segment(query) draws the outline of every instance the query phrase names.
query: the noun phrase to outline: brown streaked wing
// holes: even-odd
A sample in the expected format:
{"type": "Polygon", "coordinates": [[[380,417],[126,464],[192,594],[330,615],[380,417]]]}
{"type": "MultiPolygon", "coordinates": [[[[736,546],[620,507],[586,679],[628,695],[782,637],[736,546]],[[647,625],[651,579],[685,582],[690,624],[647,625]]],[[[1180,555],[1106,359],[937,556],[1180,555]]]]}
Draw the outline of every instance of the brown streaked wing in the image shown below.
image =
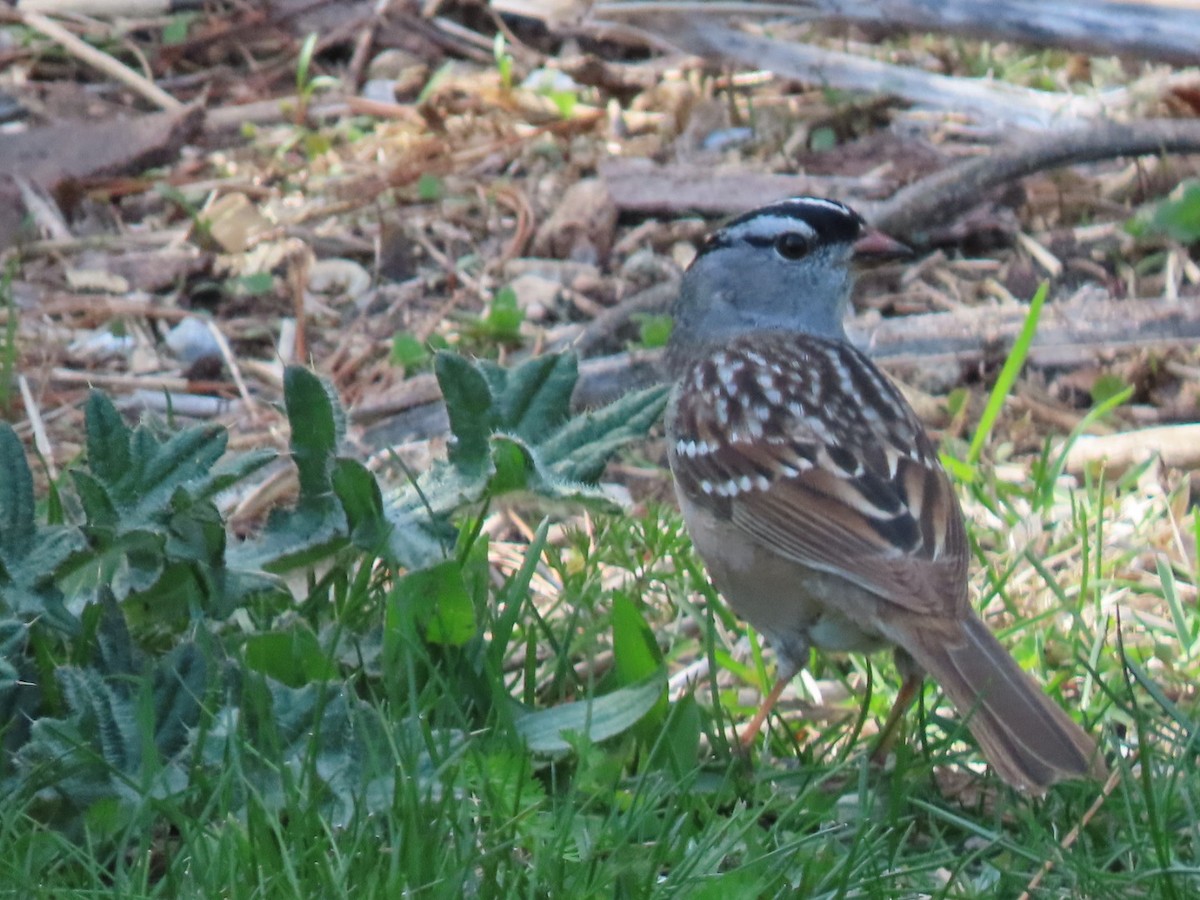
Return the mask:
{"type": "MultiPolygon", "coordinates": [[[[839,575],[912,612],[963,615],[967,609],[966,582],[968,555],[962,522],[953,488],[912,409],[867,359],[852,349],[817,341],[804,349],[806,365],[836,359],[862,397],[866,387],[900,415],[856,416],[850,428],[824,418],[820,428],[810,420],[831,410],[857,409],[858,398],[846,394],[842,379],[828,373],[821,378],[826,402],[821,408],[771,422],[782,429],[765,439],[724,441],[712,453],[672,459],[687,495],[734,523],[765,546],[801,564],[839,575]],[[701,482],[726,488],[724,493],[700,491],[701,482]],[[833,440],[822,445],[821,435],[833,435],[833,440]]],[[[711,402],[694,394],[680,406],[679,426],[683,432],[711,440],[723,431],[713,420],[711,402]]],[[[774,355],[797,349],[797,342],[785,345],[767,340],[774,355]]],[[[761,339],[753,345],[765,352],[761,339]]]]}
{"type": "MultiPolygon", "coordinates": [[[[770,490],[748,492],[733,499],[730,511],[731,521],[773,551],[806,566],[837,574],[890,602],[915,613],[959,616],[965,613],[968,603],[965,588],[968,559],[965,552],[943,553],[937,559],[905,553],[882,537],[876,527],[860,512],[806,483],[809,479],[802,476],[786,484],[778,483],[770,490]]],[[[950,539],[955,543],[953,532],[961,532],[961,522],[954,516],[950,539]]]]}

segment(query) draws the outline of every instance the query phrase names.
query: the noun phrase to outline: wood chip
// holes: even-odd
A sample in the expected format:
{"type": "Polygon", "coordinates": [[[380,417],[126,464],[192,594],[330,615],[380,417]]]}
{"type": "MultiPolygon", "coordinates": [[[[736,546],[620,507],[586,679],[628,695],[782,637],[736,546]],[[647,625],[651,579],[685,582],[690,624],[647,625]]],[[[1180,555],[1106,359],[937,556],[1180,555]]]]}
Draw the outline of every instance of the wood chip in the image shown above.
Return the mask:
{"type": "Polygon", "coordinates": [[[1187,470],[1200,468],[1200,424],[1190,424],[1161,426],[1117,434],[1096,436],[1089,435],[1078,437],[1067,453],[1066,471],[1078,475],[1089,469],[1098,468],[1113,477],[1134,466],[1159,456],[1166,466],[1187,470]]]}

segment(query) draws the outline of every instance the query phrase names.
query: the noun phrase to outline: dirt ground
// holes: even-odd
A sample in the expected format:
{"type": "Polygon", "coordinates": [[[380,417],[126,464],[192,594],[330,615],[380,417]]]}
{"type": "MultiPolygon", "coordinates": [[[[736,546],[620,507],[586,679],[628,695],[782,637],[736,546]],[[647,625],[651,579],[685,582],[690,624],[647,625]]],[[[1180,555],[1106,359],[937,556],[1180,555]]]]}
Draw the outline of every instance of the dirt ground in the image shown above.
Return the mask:
{"type": "MultiPolygon", "coordinates": [[[[1118,152],[1063,167],[1036,154],[1061,128],[1019,129],[879,91],[850,92],[721,64],[621,34],[574,32],[468,5],[374,16],[361,3],[294,9],[269,7],[76,24],[75,30],[132,79],[119,80],[27,22],[9,29],[1,75],[12,108],[0,145],[0,186],[10,213],[0,217],[0,243],[7,247],[3,413],[46,459],[48,475],[80,453],[81,405],[93,385],[114,395],[128,412],[222,421],[232,427],[232,446],[287,446],[278,407],[282,364],[302,360],[330,379],[349,409],[354,450],[368,458],[398,444],[417,456],[436,450],[442,427],[427,358],[439,346],[506,360],[572,345],[586,358],[584,386],[597,399],[653,378],[673,286],[704,230],[723,216],[792,193],[844,198],[874,221],[893,220],[918,256],[873,272],[860,286],[853,330],[904,383],[930,425],[953,438],[971,423],[1041,281],[1050,284],[1044,331],[1003,424],[1013,452],[1039,449],[1048,434],[1069,433],[1094,403],[1129,385],[1134,396],[1099,432],[1196,420],[1200,294],[1195,157],[1174,151],[1133,157],[1118,152]],[[908,186],[929,197],[959,167],[1029,151],[1036,161],[1031,173],[998,171],[949,196],[938,210],[905,220],[894,199],[908,186]]],[[[1200,82],[1185,68],[959,39],[804,26],[784,35],[960,81],[1000,82],[1067,102],[1126,92],[1119,116],[1127,126],[1191,128],[1200,105],[1200,82]]],[[[1108,121],[1079,119],[1072,139],[1094,147],[1111,138],[1108,121]]],[[[1187,462],[1194,440],[1176,447],[1187,462]]]]}

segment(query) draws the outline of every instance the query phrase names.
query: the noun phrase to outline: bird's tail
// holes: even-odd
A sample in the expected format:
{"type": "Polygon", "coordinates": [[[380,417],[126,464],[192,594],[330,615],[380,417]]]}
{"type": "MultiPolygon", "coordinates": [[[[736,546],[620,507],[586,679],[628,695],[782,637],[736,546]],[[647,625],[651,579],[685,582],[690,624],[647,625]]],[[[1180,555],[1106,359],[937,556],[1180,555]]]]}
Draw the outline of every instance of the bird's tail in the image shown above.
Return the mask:
{"type": "Polygon", "coordinates": [[[1019,790],[1040,794],[1058,780],[1087,777],[1105,777],[1106,768],[1093,740],[1019,666],[980,619],[972,615],[958,622],[950,635],[941,629],[905,628],[904,640],[896,641],[942,688],[963,717],[987,758],[1001,778],[1019,790]]]}

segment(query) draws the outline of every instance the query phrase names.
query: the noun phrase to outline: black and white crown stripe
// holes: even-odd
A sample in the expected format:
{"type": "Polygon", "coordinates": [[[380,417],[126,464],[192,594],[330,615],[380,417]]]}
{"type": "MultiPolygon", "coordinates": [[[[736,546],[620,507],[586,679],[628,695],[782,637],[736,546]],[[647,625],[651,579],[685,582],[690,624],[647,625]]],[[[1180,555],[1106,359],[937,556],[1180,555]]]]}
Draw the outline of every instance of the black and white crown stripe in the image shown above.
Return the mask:
{"type": "Polygon", "coordinates": [[[779,235],[788,232],[800,233],[811,242],[820,244],[849,243],[858,239],[866,226],[861,216],[853,210],[839,202],[822,198],[794,197],[760,208],[731,220],[707,238],[700,249],[700,255],[719,249],[745,243],[755,246],[770,246],[779,235]]]}

